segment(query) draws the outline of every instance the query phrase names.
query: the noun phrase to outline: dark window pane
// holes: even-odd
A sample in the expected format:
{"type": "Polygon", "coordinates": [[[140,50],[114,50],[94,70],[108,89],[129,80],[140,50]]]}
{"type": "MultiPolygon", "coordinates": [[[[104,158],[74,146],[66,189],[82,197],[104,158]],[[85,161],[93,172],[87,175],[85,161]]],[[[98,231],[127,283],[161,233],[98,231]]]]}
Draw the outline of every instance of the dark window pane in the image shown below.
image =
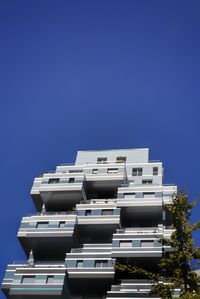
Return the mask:
{"type": "Polygon", "coordinates": [[[59,180],[61,179],[57,178],[51,178],[50,180],[49,178],[48,184],[54,184],[59,183],[59,180]]]}

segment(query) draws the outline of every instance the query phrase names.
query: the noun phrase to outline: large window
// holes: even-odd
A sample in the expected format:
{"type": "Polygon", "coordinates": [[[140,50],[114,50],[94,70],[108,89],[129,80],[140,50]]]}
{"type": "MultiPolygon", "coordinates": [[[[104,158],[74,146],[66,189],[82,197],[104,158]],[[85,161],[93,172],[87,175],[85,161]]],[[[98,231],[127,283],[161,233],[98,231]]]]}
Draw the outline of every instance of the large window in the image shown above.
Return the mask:
{"type": "Polygon", "coordinates": [[[65,226],[65,222],[64,221],[60,221],[59,224],[59,228],[64,228],[65,226]]]}
{"type": "Polygon", "coordinates": [[[105,215],[112,215],[113,213],[113,209],[105,209],[107,210],[102,210],[102,213],[100,214],[105,215]]]}
{"type": "Polygon", "coordinates": [[[116,158],[116,163],[125,163],[126,161],[126,157],[124,157],[120,156],[116,158]]]}
{"type": "Polygon", "coordinates": [[[49,178],[48,184],[55,184],[59,183],[59,180],[61,179],[57,178],[51,178],[50,180],[49,178]]]}
{"type": "Polygon", "coordinates": [[[76,178],[69,178],[69,182],[68,180],[69,183],[74,183],[75,179],[76,178]]]}
{"type": "Polygon", "coordinates": [[[47,228],[49,223],[50,222],[38,222],[36,228],[47,228]]]}
{"type": "Polygon", "coordinates": [[[31,275],[30,276],[26,275],[28,276],[23,276],[21,282],[22,284],[27,283],[25,284],[30,284],[34,283],[35,279],[35,276],[31,275]]]}
{"type": "Polygon", "coordinates": [[[152,180],[146,179],[144,180],[142,180],[142,184],[152,184],[152,180]]]}
{"type": "Polygon", "coordinates": [[[120,247],[123,248],[128,248],[132,247],[132,241],[120,241],[120,247]]]}
{"type": "Polygon", "coordinates": [[[78,268],[82,268],[83,266],[83,260],[78,260],[76,264],[77,269],[78,268]]]}
{"type": "Polygon", "coordinates": [[[98,174],[98,169],[96,168],[92,170],[92,174],[98,174]]]}
{"type": "Polygon", "coordinates": [[[141,247],[154,247],[154,241],[152,240],[142,240],[141,243],[141,247]]]}
{"type": "Polygon", "coordinates": [[[82,173],[84,171],[80,169],[76,169],[78,170],[69,170],[69,173],[82,173]]]}
{"type": "Polygon", "coordinates": [[[134,197],[135,199],[135,193],[134,192],[130,192],[128,193],[124,193],[124,198],[133,198],[134,197]]]}
{"type": "Polygon", "coordinates": [[[107,163],[107,158],[105,157],[101,157],[97,158],[97,163],[107,163]]]}
{"type": "Polygon", "coordinates": [[[85,212],[85,216],[90,216],[91,214],[91,210],[86,210],[85,212]]]}
{"type": "Polygon", "coordinates": [[[99,268],[103,268],[108,266],[108,262],[104,260],[98,260],[100,261],[95,261],[95,267],[99,268]]]}
{"type": "Polygon", "coordinates": [[[143,170],[142,168],[133,168],[132,171],[132,176],[142,176],[143,170]]]}
{"type": "Polygon", "coordinates": [[[47,284],[50,284],[54,282],[54,276],[52,275],[48,275],[46,281],[47,284]]]}
{"type": "Polygon", "coordinates": [[[153,192],[143,192],[143,197],[146,197],[144,198],[149,197],[151,198],[155,196],[155,193],[153,192]]]}
{"type": "Polygon", "coordinates": [[[108,168],[107,171],[107,173],[112,174],[118,173],[118,168],[108,168]]]}
{"type": "Polygon", "coordinates": [[[153,175],[158,175],[158,167],[153,167],[153,175]]]}

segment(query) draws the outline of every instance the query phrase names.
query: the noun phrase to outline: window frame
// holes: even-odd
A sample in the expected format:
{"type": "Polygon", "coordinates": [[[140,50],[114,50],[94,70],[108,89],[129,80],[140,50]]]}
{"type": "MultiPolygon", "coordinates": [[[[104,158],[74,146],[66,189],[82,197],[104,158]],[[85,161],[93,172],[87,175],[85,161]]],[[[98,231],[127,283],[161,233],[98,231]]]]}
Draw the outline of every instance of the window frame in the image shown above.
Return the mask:
{"type": "Polygon", "coordinates": [[[120,240],[119,245],[120,248],[132,248],[133,246],[132,240],[120,240]],[[131,245],[129,246],[122,246],[120,245],[124,244],[131,245]]]}
{"type": "Polygon", "coordinates": [[[36,228],[37,229],[43,229],[48,228],[49,222],[50,221],[43,221],[45,222],[40,221],[38,223],[37,221],[36,228]],[[38,226],[43,225],[40,227],[38,226]]]}
{"type": "Polygon", "coordinates": [[[35,281],[36,276],[34,275],[23,275],[21,279],[21,284],[33,284],[35,281]],[[26,281],[28,282],[24,281],[26,279],[32,279],[32,281],[26,281]]]}
{"type": "Polygon", "coordinates": [[[153,167],[153,175],[157,176],[158,174],[158,169],[159,171],[158,167],[153,167]]]}
{"type": "Polygon", "coordinates": [[[107,159],[107,157],[98,157],[97,160],[97,164],[103,164],[108,162],[107,159]]]}
{"type": "Polygon", "coordinates": [[[142,184],[146,185],[150,185],[153,184],[153,180],[151,179],[144,179],[143,181],[142,179],[142,184]]]}
{"type": "Polygon", "coordinates": [[[46,282],[46,284],[49,284],[54,283],[54,275],[47,275],[46,282]],[[52,281],[48,281],[51,279],[52,279],[52,281]]]}
{"type": "Polygon", "coordinates": [[[92,210],[90,209],[86,210],[85,211],[85,216],[91,216],[92,210]]]}
{"type": "Polygon", "coordinates": [[[60,182],[60,178],[49,178],[48,183],[49,184],[58,184],[60,182]]]}
{"type": "Polygon", "coordinates": [[[108,216],[113,215],[113,209],[102,209],[101,214],[103,216],[108,216]],[[106,212],[110,212],[111,213],[106,213],[106,212]]]}
{"type": "Polygon", "coordinates": [[[75,182],[75,178],[74,177],[70,177],[68,181],[69,185],[70,184],[75,182]]]}
{"type": "Polygon", "coordinates": [[[94,267],[97,268],[107,268],[108,266],[108,260],[95,260],[94,267]]]}
{"type": "Polygon", "coordinates": [[[81,260],[77,260],[76,263],[76,268],[83,268],[83,262],[85,261],[81,260]],[[82,265],[79,265],[80,264],[82,265]]]}
{"type": "Polygon", "coordinates": [[[143,174],[143,168],[141,167],[134,168],[136,167],[132,168],[132,176],[142,176],[143,174]]]}
{"type": "Polygon", "coordinates": [[[117,157],[116,158],[116,163],[126,163],[126,161],[127,157],[125,156],[119,156],[117,157]]]}

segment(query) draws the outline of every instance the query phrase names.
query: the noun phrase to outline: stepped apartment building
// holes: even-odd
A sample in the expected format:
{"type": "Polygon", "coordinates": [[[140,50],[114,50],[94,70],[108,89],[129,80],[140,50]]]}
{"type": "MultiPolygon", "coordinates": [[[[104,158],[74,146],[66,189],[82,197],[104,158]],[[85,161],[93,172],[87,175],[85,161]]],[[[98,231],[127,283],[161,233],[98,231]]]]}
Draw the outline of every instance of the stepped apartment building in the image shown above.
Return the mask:
{"type": "Polygon", "coordinates": [[[34,215],[23,217],[17,236],[27,256],[27,260],[23,262],[18,262],[8,265],[2,285],[5,296],[10,299],[57,299],[62,298],[77,299],[159,298],[155,295],[150,295],[151,283],[141,278],[134,278],[129,274],[115,271],[115,262],[128,263],[133,263],[158,272],[157,264],[164,252],[169,249],[161,245],[158,238],[171,236],[172,230],[168,228],[169,224],[169,216],[167,212],[166,205],[170,203],[173,195],[176,191],[176,185],[163,185],[163,169],[161,161],[149,161],[149,149],[143,149],[108,150],[102,151],[79,151],[74,165],[58,165],[55,171],[43,174],[35,178],[31,191],[31,195],[37,211],[34,215]]]}

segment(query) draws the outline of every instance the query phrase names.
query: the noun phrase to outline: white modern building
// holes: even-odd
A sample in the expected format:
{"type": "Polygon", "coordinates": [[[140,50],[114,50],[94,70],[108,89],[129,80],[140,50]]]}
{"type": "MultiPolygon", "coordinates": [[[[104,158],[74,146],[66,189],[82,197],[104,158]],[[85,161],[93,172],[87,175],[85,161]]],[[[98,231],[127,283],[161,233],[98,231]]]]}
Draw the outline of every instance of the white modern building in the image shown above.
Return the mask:
{"type": "Polygon", "coordinates": [[[93,151],[79,151],[75,163],[69,165],[65,164],[58,166],[54,172],[44,173],[35,179],[31,191],[31,196],[37,210],[35,215],[23,217],[18,232],[18,238],[27,257],[27,261],[18,262],[8,265],[2,285],[3,291],[8,299],[49,299],[66,298],[73,299],[158,298],[158,296],[149,294],[152,284],[141,277],[134,277],[129,273],[121,273],[115,270],[115,263],[136,264],[152,271],[158,271],[158,263],[163,255],[169,248],[163,247],[159,241],[161,237],[170,237],[173,230],[169,228],[170,218],[167,212],[166,205],[171,203],[173,195],[177,190],[176,186],[163,184],[163,167],[161,161],[149,161],[149,149],[132,149],[93,151]]]}

